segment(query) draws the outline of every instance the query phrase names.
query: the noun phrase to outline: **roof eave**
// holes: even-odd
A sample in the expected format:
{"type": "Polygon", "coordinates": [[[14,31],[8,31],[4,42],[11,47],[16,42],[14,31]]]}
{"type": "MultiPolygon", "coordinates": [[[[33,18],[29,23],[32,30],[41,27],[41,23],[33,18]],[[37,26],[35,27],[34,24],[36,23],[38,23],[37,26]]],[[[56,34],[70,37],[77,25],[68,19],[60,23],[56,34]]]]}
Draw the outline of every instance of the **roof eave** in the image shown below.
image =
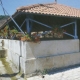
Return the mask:
{"type": "MultiPolygon", "coordinates": [[[[16,11],[12,16],[14,18],[20,14],[28,14],[37,15],[41,15],[50,16],[63,17],[69,18],[80,19],[80,17],[79,17],[75,16],[77,17],[73,16],[60,15],[48,14],[41,13],[43,14],[39,13],[27,12],[16,11]]],[[[4,22],[0,28],[0,29],[4,27],[5,25],[11,21],[11,20],[10,16],[6,21],[7,22],[4,22]]]]}

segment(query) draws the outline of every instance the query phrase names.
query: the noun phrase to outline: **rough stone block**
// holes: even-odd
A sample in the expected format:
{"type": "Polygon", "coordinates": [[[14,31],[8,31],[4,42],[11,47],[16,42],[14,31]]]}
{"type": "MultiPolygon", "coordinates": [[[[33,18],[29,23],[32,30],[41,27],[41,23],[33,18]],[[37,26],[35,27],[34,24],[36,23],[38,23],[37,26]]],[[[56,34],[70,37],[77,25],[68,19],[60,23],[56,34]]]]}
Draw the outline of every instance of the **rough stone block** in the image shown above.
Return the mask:
{"type": "Polygon", "coordinates": [[[28,75],[29,74],[34,73],[36,71],[36,67],[37,63],[36,65],[36,59],[34,58],[30,59],[29,59],[25,61],[25,66],[24,64],[25,69],[24,70],[24,74],[28,75]]]}
{"type": "Polygon", "coordinates": [[[6,49],[2,49],[1,51],[0,49],[0,58],[3,58],[7,56],[7,50],[6,49]]]}

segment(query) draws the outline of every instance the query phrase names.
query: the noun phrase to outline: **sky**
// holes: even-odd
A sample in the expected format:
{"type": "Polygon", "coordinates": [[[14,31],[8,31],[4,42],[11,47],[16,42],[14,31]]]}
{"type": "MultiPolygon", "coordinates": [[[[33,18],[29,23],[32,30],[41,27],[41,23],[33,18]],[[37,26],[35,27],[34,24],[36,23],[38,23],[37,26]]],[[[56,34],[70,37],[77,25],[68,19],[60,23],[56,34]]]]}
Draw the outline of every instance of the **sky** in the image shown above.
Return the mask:
{"type": "MultiPolygon", "coordinates": [[[[2,0],[3,5],[5,9],[9,14],[10,15],[14,14],[17,8],[21,6],[26,6],[34,4],[38,4],[47,3],[54,3],[55,0],[2,0]]],[[[62,4],[76,8],[80,9],[80,0],[57,0],[58,5],[59,4],[62,4]]],[[[4,15],[4,13],[0,4],[0,15],[4,15]]],[[[6,15],[7,15],[7,14],[6,13],[6,15]]]]}

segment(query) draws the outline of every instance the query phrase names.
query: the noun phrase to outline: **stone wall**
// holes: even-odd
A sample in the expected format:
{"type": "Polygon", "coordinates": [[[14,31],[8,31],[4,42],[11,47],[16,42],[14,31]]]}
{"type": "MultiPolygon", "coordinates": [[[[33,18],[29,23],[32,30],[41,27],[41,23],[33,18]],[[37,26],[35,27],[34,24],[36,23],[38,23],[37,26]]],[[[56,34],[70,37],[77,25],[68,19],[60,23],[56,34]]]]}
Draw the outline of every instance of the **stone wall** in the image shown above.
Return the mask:
{"type": "MultiPolygon", "coordinates": [[[[9,59],[17,66],[18,70],[20,66],[21,68],[21,70],[25,73],[23,74],[27,74],[27,75],[32,73],[36,71],[37,70],[42,70],[46,69],[59,68],[68,66],[78,64],[80,64],[80,60],[79,45],[79,41],[78,39],[72,40],[60,40],[42,41],[39,43],[30,42],[26,42],[15,40],[5,40],[4,38],[4,48],[8,49],[8,55],[9,59]]],[[[0,39],[0,45],[1,47],[1,43],[2,39],[0,39]]]]}

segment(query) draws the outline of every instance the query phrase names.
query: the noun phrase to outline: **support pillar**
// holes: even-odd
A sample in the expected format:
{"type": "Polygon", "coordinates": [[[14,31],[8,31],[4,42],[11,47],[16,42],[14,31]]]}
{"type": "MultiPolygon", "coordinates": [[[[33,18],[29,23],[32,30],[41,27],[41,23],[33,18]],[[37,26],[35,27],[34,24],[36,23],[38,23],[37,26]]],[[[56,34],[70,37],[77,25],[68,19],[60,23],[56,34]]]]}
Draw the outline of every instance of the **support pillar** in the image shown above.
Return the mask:
{"type": "Polygon", "coordinates": [[[73,24],[75,24],[74,29],[74,39],[78,39],[77,32],[77,21],[75,19],[75,23],[73,24]]]}
{"type": "Polygon", "coordinates": [[[29,18],[33,18],[33,16],[31,15],[27,15],[26,22],[26,30],[29,35],[31,35],[32,25],[32,21],[29,20],[29,18]]]}
{"type": "Polygon", "coordinates": [[[29,35],[30,32],[30,28],[29,19],[26,19],[26,30],[29,35]]]}

